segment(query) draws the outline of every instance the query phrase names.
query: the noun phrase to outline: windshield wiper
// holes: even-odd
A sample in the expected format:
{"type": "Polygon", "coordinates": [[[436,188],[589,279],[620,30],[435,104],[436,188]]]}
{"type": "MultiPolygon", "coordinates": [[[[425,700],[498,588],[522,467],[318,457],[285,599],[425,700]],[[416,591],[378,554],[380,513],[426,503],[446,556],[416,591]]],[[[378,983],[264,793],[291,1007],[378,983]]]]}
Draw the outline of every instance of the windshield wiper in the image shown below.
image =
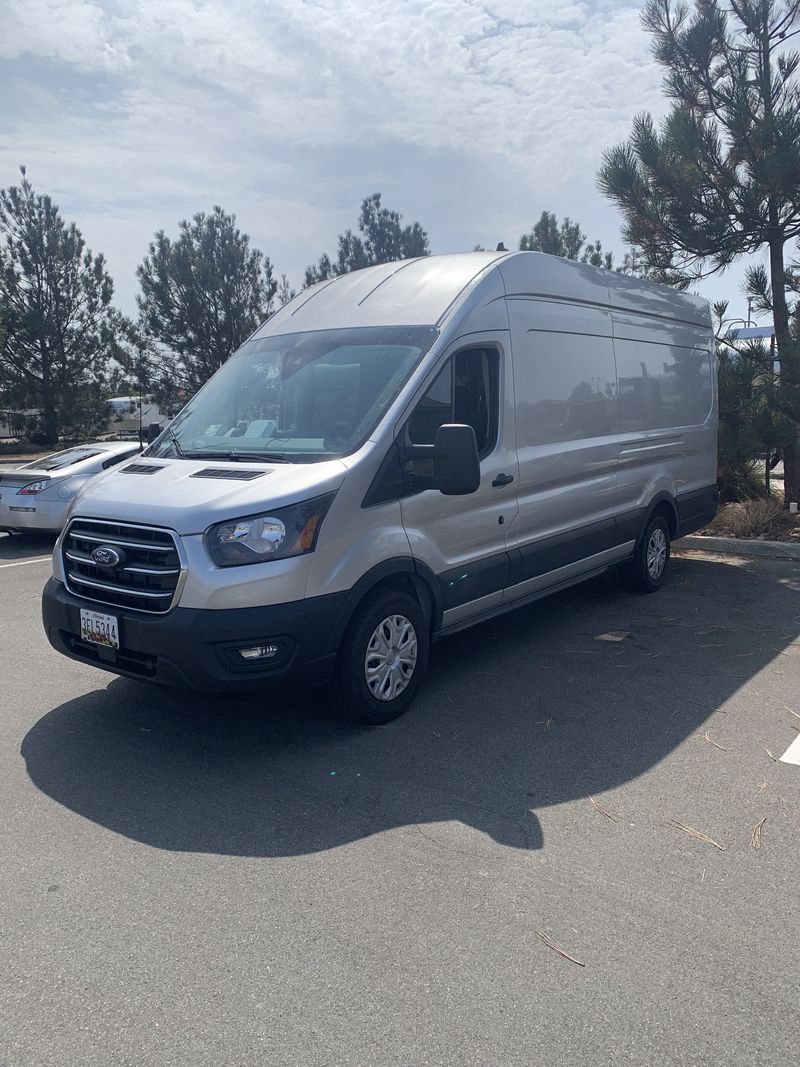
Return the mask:
{"type": "Polygon", "coordinates": [[[166,430],[166,433],[176,453],[179,458],[186,458],[186,454],[184,451],[174,430],[170,425],[166,430]]]}
{"type": "Polygon", "coordinates": [[[204,458],[215,459],[223,459],[234,462],[242,460],[251,461],[284,462],[291,462],[284,454],[258,451],[240,451],[235,449],[230,451],[214,450],[197,450],[181,453],[185,458],[200,459],[204,458]]]}

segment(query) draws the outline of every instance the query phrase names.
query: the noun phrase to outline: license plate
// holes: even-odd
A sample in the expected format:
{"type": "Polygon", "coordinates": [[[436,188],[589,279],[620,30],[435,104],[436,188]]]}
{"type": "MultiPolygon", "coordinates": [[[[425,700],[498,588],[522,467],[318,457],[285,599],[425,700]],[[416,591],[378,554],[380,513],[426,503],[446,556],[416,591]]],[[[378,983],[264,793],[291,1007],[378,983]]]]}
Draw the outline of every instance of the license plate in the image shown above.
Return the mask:
{"type": "Polygon", "coordinates": [[[116,649],[120,647],[119,640],[118,619],[114,616],[86,609],[80,609],[81,639],[100,645],[116,649]]]}

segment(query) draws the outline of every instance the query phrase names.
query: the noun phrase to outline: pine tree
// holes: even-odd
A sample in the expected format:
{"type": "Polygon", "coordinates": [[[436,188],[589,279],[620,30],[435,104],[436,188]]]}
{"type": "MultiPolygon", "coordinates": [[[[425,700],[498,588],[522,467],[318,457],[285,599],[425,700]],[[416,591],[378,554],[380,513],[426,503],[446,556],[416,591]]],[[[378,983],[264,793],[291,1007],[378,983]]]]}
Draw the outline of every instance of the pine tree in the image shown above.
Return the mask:
{"type": "Polygon", "coordinates": [[[613,254],[603,251],[600,239],[587,243],[587,237],[582,231],[580,224],[565,216],[560,222],[554,212],[542,211],[539,219],[529,232],[522,235],[519,240],[519,249],[523,251],[537,251],[573,260],[577,260],[598,267],[613,270],[613,254]]]}
{"type": "Polygon", "coordinates": [[[675,0],[649,0],[642,15],[656,58],[665,70],[664,89],[673,106],[659,128],[647,112],[636,116],[630,140],[606,152],[597,180],[602,191],[620,207],[625,219],[625,239],[641,248],[649,268],[669,274],[682,285],[725,268],[744,255],[766,250],[770,259],[763,292],[773,318],[781,368],[776,388],[783,414],[790,414],[794,428],[784,453],[787,500],[800,500],[800,347],[792,329],[791,286],[785,263],[785,246],[800,236],[800,86],[797,75],[800,57],[788,44],[796,35],[800,0],[731,0],[730,9],[716,0],[694,0],[693,8],[675,0]]]}
{"type": "Polygon", "coordinates": [[[316,264],[308,267],[305,272],[305,286],[366,267],[398,260],[430,255],[428,236],[418,221],[402,227],[402,215],[381,206],[381,193],[375,193],[362,201],[358,223],[358,235],[349,229],[338,237],[337,257],[335,261],[325,252],[316,264]]]}
{"type": "Polygon", "coordinates": [[[208,214],[202,212],[179,224],[179,237],[174,241],[158,230],[137,273],[142,292],[137,299],[143,332],[158,347],[155,375],[179,397],[191,396],[273,311],[278,286],[270,260],[251,247],[249,237],[236,227],[236,218],[217,206],[208,214]]]}
{"type": "Polygon", "coordinates": [[[76,224],[66,222],[49,196],[36,194],[22,167],[20,185],[0,190],[0,233],[6,238],[0,248],[0,390],[11,405],[42,410],[42,442],[55,445],[61,432],[78,427],[84,432],[95,430],[105,421],[95,385],[105,363],[112,336],[111,307],[113,284],[101,255],[91,255],[76,224]],[[80,419],[76,413],[88,404],[96,413],[80,419]]]}

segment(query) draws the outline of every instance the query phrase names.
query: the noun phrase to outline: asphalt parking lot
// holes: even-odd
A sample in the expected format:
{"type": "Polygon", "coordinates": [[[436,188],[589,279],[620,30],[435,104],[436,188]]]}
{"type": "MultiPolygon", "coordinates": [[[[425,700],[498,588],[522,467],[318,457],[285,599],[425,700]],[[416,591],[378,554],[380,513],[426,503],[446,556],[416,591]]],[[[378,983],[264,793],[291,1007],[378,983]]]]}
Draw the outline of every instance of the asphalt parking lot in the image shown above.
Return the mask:
{"type": "Polygon", "coordinates": [[[656,596],[637,598],[603,578],[436,645],[427,684],[411,714],[387,728],[359,731],[330,719],[315,694],[229,700],[162,691],[62,659],[48,647],[39,620],[39,593],[49,571],[47,541],[22,542],[0,534],[0,804],[2,808],[0,1063],[13,1067],[152,1065],[517,1065],[658,1064],[795,1065],[798,1061],[800,766],[780,761],[800,729],[800,563],[687,554],[675,559],[667,586],[656,596]]]}

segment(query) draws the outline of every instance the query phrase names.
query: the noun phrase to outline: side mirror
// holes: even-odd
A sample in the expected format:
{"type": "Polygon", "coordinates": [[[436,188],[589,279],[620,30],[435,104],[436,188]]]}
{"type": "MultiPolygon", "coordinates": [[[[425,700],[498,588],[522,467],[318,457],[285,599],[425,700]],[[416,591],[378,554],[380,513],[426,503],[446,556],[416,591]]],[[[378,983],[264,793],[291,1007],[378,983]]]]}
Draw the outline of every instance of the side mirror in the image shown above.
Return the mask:
{"type": "Polygon", "coordinates": [[[444,495],[468,495],[478,490],[481,478],[476,438],[472,426],[460,424],[446,424],[438,428],[433,449],[435,487],[444,495]]]}

